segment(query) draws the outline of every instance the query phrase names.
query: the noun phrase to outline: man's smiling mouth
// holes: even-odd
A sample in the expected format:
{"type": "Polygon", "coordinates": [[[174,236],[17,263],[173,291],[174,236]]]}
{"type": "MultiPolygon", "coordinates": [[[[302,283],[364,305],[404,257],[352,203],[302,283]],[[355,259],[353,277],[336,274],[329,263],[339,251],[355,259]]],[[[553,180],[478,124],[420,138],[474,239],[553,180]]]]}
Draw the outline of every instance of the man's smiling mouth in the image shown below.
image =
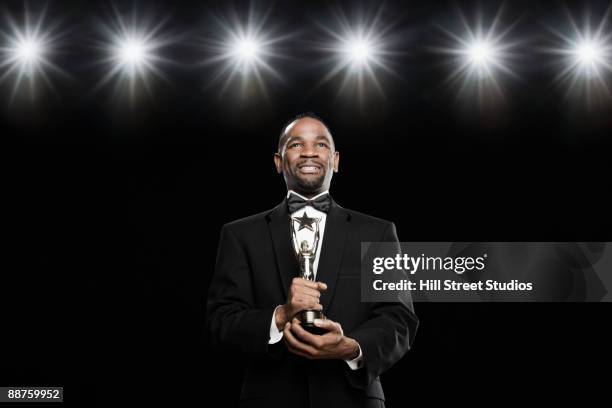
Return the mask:
{"type": "Polygon", "coordinates": [[[302,165],[297,167],[299,169],[301,173],[310,174],[315,174],[320,172],[321,168],[321,167],[314,165],[302,165]]]}

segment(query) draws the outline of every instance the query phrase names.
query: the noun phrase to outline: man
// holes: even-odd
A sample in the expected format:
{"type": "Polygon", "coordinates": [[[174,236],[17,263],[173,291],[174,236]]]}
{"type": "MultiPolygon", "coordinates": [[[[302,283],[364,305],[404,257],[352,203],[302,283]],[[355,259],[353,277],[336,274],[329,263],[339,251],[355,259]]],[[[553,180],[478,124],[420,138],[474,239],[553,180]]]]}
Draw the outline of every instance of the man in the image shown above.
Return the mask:
{"type": "Polygon", "coordinates": [[[329,189],[333,174],[338,171],[339,159],[331,133],[323,121],[314,114],[303,114],[298,116],[283,129],[274,159],[277,171],[283,175],[288,189],[288,196],[274,209],[226,224],[222,229],[214,277],[211,284],[207,307],[208,326],[213,344],[224,346],[232,352],[241,352],[247,360],[245,376],[240,398],[241,406],[266,407],[384,407],[384,396],[379,376],[401,358],[411,346],[418,323],[409,298],[389,303],[366,303],[360,301],[361,242],[398,242],[394,224],[341,207],[330,198],[329,189]],[[319,247],[314,260],[314,281],[298,278],[299,270],[291,235],[290,217],[305,217],[319,218],[320,234],[319,247]],[[306,331],[295,317],[301,310],[321,310],[326,318],[317,320],[316,324],[325,334],[317,335],[306,331]]]}

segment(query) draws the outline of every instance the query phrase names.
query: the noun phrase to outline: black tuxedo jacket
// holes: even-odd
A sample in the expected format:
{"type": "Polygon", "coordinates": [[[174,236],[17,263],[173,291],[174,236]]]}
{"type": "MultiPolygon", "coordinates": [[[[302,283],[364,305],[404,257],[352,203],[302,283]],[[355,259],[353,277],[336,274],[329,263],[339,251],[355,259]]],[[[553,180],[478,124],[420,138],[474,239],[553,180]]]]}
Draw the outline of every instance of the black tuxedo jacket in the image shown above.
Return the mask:
{"type": "Polygon", "coordinates": [[[309,360],[290,353],[282,340],[272,346],[268,344],[271,321],[275,307],[285,303],[290,281],[300,273],[292,245],[287,205],[284,201],[274,209],[226,224],[222,228],[214,276],[211,283],[207,306],[207,325],[212,344],[230,352],[242,352],[247,362],[245,376],[240,398],[241,406],[284,407],[341,407],[384,406],[384,396],[379,376],[401,358],[411,346],[418,324],[409,296],[394,303],[362,303],[360,299],[361,265],[361,242],[398,242],[395,227],[393,223],[342,208],[333,201],[327,217],[316,279],[327,284],[328,289],[322,293],[320,302],[327,317],[341,324],[345,335],[355,339],[361,347],[364,359],[363,367],[353,372],[343,360],[309,360]]]}

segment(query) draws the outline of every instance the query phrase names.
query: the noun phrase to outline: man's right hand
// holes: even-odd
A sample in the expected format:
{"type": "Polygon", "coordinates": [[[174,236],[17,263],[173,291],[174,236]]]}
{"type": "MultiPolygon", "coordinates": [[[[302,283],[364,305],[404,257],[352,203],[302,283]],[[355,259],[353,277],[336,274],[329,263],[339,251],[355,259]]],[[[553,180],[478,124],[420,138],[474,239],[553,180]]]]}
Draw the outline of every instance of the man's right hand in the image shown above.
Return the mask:
{"type": "Polygon", "coordinates": [[[325,283],[306,280],[302,278],[294,278],[288,292],[288,297],[286,303],[276,309],[275,318],[276,327],[282,331],[286,323],[291,321],[295,314],[303,310],[322,310],[322,306],[319,302],[321,292],[327,289],[327,285],[325,283]]]}

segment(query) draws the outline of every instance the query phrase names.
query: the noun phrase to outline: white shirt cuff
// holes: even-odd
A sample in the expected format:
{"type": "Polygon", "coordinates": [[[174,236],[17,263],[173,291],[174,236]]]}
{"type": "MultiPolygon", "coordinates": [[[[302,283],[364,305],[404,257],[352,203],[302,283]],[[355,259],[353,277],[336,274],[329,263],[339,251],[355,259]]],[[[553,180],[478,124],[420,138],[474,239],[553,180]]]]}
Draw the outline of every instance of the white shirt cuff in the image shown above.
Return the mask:
{"type": "Polygon", "coordinates": [[[351,370],[357,370],[363,366],[363,356],[362,351],[360,346],[358,344],[359,350],[359,354],[355,359],[349,360],[343,360],[347,363],[351,370]]]}
{"type": "Polygon", "coordinates": [[[270,335],[269,339],[268,344],[274,344],[279,342],[283,337],[283,332],[278,330],[275,320],[275,315],[276,311],[280,305],[274,310],[272,317],[270,328],[270,335]]]}

